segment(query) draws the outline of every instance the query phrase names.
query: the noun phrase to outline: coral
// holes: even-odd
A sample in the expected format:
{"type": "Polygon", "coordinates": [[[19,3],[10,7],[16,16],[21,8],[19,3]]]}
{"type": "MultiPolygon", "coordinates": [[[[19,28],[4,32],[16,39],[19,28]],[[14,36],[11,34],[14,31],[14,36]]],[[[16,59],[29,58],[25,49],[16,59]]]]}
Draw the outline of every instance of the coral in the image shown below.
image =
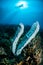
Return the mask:
{"type": "MultiPolygon", "coordinates": [[[[40,44],[42,43],[42,39],[40,35],[40,30],[39,33],[35,36],[36,37],[31,40],[30,44],[27,45],[22,51],[20,56],[14,56],[11,50],[11,45],[12,45],[13,38],[15,34],[15,32],[18,26],[18,25],[17,26],[1,26],[0,28],[2,29],[0,29],[0,65],[4,64],[3,65],[20,65],[21,64],[21,65],[24,65],[25,64],[26,65],[27,64],[27,65],[35,65],[36,62],[36,65],[39,65],[41,63],[43,57],[41,57],[42,56],[42,49],[40,44]],[[13,30],[11,31],[11,30],[13,30]],[[32,58],[32,59],[31,58],[32,58]],[[30,64],[29,64],[30,63],[30,64]]],[[[27,27],[25,26],[25,30],[24,30],[25,33],[24,32],[19,41],[20,42],[23,38],[25,34],[26,34],[30,27],[28,26],[27,27]],[[27,28],[28,28],[28,29],[27,28]],[[27,30],[26,29],[27,29],[27,30]]],[[[43,64],[42,65],[43,65],[43,64]]]]}

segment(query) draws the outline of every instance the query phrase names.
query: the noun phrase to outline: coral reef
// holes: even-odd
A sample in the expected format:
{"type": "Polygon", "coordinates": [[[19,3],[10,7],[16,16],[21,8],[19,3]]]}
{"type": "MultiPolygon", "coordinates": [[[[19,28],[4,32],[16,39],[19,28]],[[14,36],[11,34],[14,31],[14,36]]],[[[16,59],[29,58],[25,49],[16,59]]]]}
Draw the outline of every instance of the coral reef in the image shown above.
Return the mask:
{"type": "MultiPolygon", "coordinates": [[[[32,39],[32,41],[30,42],[30,44],[27,45],[23,50],[22,50],[21,55],[18,56],[14,56],[11,50],[11,45],[12,45],[13,37],[15,35],[14,33],[15,33],[16,30],[18,25],[17,26],[0,26],[0,65],[4,64],[3,65],[39,65],[41,62],[42,61],[42,48],[41,48],[42,39],[40,35],[40,32],[36,35],[35,38],[32,39]],[[11,30],[13,30],[11,31],[11,30]]],[[[23,39],[23,36],[27,33],[28,30],[31,28],[29,26],[25,26],[25,33],[21,37],[19,42],[23,39]],[[26,29],[27,29],[27,32],[26,29]],[[27,28],[28,28],[28,29],[27,28]]],[[[41,65],[43,65],[42,63],[41,65]]]]}

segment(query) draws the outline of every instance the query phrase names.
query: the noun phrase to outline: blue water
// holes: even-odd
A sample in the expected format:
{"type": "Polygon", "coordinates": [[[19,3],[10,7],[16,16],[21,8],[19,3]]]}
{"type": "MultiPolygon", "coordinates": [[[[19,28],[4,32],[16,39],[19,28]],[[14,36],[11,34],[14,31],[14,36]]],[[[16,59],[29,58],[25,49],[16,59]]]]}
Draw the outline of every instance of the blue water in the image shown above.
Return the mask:
{"type": "Polygon", "coordinates": [[[43,29],[43,0],[23,0],[27,2],[28,2],[28,8],[24,9],[22,9],[15,7],[15,4],[21,0],[0,0],[0,24],[19,24],[21,22],[26,25],[30,25],[31,26],[34,22],[39,21],[41,29],[43,29]]]}

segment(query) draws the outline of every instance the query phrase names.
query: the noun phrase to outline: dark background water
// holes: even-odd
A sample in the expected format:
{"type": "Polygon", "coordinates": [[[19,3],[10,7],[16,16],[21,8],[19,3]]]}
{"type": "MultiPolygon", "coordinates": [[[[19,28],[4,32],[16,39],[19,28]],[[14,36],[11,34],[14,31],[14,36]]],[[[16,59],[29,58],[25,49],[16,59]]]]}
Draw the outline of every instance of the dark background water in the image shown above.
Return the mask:
{"type": "Polygon", "coordinates": [[[39,21],[40,25],[41,28],[39,29],[43,29],[43,0],[21,0],[23,1],[29,2],[28,3],[28,8],[22,9],[16,7],[15,4],[19,2],[20,0],[0,0],[0,24],[19,24],[21,22],[26,25],[27,25],[31,26],[35,21],[39,21]]]}

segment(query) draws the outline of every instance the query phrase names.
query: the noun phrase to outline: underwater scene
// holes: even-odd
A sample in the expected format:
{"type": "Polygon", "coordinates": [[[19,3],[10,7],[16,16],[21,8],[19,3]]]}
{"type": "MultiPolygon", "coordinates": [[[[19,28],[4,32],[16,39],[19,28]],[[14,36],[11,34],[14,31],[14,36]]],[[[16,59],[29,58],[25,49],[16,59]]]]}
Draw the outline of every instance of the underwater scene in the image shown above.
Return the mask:
{"type": "Polygon", "coordinates": [[[43,0],[0,0],[0,65],[43,65],[43,0]]]}
{"type": "Polygon", "coordinates": [[[19,33],[20,27],[19,25],[7,25],[5,26],[5,25],[2,26],[2,25],[0,25],[0,65],[4,64],[3,65],[30,65],[31,64],[31,65],[43,65],[43,32],[41,31],[38,32],[37,35],[30,42],[29,41],[27,45],[25,45],[26,43],[25,42],[29,40],[33,33],[35,33],[33,32],[34,31],[35,27],[33,26],[33,28],[31,30],[29,26],[24,26],[26,28],[24,29],[24,33],[21,36],[18,41],[16,40],[16,42],[15,42],[15,39],[18,37],[18,33],[19,33]],[[12,48],[14,43],[14,50],[12,48]],[[22,51],[18,51],[19,50],[22,49],[22,51]],[[27,35],[27,37],[25,35],[27,35]],[[27,39],[27,37],[29,38],[27,39]],[[22,47],[24,48],[22,49],[22,47]],[[17,51],[19,52],[17,53],[17,51]],[[15,44],[17,44],[15,45],[15,44]],[[15,48],[15,47],[17,47],[15,48]],[[16,51],[14,52],[14,51],[16,51]],[[29,31],[29,32],[28,31],[29,31]],[[27,32],[28,32],[28,33],[27,32]],[[24,45],[25,45],[25,46],[24,45]],[[23,46],[24,46],[24,47],[23,46]],[[12,50],[13,50],[13,51],[12,50]],[[21,53],[20,53],[21,52],[21,53]]]}

